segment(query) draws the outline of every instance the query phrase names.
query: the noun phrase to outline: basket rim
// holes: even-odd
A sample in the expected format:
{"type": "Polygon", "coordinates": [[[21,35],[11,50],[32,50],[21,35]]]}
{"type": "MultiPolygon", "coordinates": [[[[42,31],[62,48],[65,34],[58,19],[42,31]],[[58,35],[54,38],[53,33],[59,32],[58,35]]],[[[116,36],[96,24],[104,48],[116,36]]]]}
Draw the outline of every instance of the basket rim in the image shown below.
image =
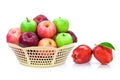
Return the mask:
{"type": "Polygon", "coordinates": [[[61,47],[57,48],[46,46],[34,46],[26,47],[22,47],[16,44],[10,43],[8,43],[8,46],[13,46],[17,48],[26,49],[38,49],[42,48],[47,49],[61,49],[65,48],[69,46],[72,46],[76,44],[76,42],[74,43],[70,43],[72,44],[65,45],[61,47]]]}

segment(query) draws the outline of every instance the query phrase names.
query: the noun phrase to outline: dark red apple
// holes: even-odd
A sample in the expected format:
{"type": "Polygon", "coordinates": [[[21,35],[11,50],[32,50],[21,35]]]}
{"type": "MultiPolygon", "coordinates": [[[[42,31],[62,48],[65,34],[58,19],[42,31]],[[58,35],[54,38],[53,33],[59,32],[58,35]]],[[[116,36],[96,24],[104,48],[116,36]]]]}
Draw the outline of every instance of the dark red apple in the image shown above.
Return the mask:
{"type": "Polygon", "coordinates": [[[84,44],[82,45],[80,45],[73,50],[73,52],[72,56],[73,60],[75,63],[79,63],[80,64],[85,63],[90,61],[92,56],[92,49],[88,46],[84,44]]]}
{"type": "Polygon", "coordinates": [[[41,21],[48,20],[48,18],[44,15],[41,14],[32,19],[37,23],[37,26],[41,21]]]}
{"type": "Polygon", "coordinates": [[[77,42],[77,37],[74,32],[69,30],[68,33],[72,36],[73,40],[73,42],[77,42]]]}
{"type": "Polygon", "coordinates": [[[26,32],[22,34],[19,39],[19,45],[22,47],[37,46],[38,46],[39,41],[38,37],[35,33],[31,32],[26,32]]]}

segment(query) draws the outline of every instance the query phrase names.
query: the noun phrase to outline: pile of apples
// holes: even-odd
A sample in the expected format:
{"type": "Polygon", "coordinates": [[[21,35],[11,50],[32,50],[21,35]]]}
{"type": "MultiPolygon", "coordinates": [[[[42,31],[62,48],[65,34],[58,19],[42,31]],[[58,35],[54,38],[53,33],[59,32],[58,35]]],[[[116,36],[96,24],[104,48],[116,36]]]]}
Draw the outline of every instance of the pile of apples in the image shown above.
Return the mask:
{"type": "Polygon", "coordinates": [[[45,15],[41,14],[39,15],[38,15],[32,19],[26,18],[26,20],[22,21],[20,25],[20,27],[11,28],[8,32],[6,38],[8,43],[12,43],[18,45],[22,47],[39,46],[45,46],[58,48],[63,46],[66,45],[76,42],[77,42],[77,38],[75,34],[73,33],[75,32],[70,31],[69,28],[69,21],[65,18],[60,18],[62,17],[56,18],[52,21],[48,20],[48,19],[45,15]]]}

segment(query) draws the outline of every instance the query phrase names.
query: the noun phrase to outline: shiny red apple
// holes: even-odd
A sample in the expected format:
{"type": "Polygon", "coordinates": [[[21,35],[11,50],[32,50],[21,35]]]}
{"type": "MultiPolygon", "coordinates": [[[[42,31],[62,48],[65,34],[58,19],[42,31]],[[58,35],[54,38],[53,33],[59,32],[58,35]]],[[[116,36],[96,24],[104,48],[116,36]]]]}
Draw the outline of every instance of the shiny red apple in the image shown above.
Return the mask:
{"type": "Polygon", "coordinates": [[[57,47],[56,43],[53,39],[49,38],[44,38],[40,40],[38,46],[42,46],[55,47],[56,48],[57,47]]]}
{"type": "Polygon", "coordinates": [[[82,45],[80,45],[73,50],[73,52],[72,56],[73,60],[75,63],[79,63],[80,64],[85,63],[90,61],[92,56],[92,49],[88,46],[84,44],[82,45]]]}
{"type": "Polygon", "coordinates": [[[48,19],[45,15],[41,14],[39,15],[38,15],[34,18],[33,19],[37,24],[37,25],[41,22],[45,20],[49,20],[48,19]]]}
{"type": "Polygon", "coordinates": [[[113,54],[112,49],[115,50],[114,46],[110,43],[108,42],[103,42],[101,43],[98,45],[97,44],[95,48],[94,46],[93,53],[94,57],[102,64],[105,65],[109,63],[113,60],[113,56],[112,52],[113,54]]]}
{"type": "Polygon", "coordinates": [[[20,36],[19,41],[19,45],[22,47],[27,47],[34,46],[38,46],[38,44],[39,40],[37,35],[35,33],[31,32],[25,32],[20,36]]]}
{"type": "Polygon", "coordinates": [[[19,38],[21,34],[21,32],[20,28],[11,28],[8,32],[6,38],[8,43],[18,44],[17,45],[19,44],[19,38]]]}
{"type": "Polygon", "coordinates": [[[56,35],[56,31],[57,33],[56,28],[56,27],[53,22],[49,21],[50,20],[47,20],[40,22],[37,27],[37,35],[38,33],[39,37],[44,38],[51,38],[56,35]]]}

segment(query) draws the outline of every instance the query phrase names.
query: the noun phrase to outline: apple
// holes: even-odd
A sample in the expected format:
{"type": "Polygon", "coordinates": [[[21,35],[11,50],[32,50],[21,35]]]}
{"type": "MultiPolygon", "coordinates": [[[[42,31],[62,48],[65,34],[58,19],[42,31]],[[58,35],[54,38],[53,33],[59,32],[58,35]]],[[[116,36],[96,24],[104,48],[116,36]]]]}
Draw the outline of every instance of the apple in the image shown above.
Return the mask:
{"type": "Polygon", "coordinates": [[[68,33],[60,33],[56,36],[55,40],[58,47],[63,47],[61,46],[67,45],[73,43],[73,41],[72,36],[68,33]]]}
{"type": "Polygon", "coordinates": [[[38,46],[45,46],[52,47],[56,48],[57,47],[56,43],[53,39],[49,38],[42,38],[39,42],[38,46]]]}
{"type": "Polygon", "coordinates": [[[37,25],[41,22],[45,20],[48,20],[46,16],[42,14],[41,14],[39,15],[38,15],[34,18],[33,19],[37,24],[37,25]]]}
{"type": "Polygon", "coordinates": [[[93,48],[93,54],[96,59],[102,64],[105,65],[111,62],[113,59],[112,49],[115,50],[114,46],[110,43],[106,42],[103,42],[101,43],[97,45],[95,45],[97,46],[93,48]]]}
{"type": "Polygon", "coordinates": [[[50,20],[46,20],[41,22],[40,22],[37,27],[37,35],[38,33],[39,37],[44,38],[52,38],[55,34],[56,36],[56,31],[57,33],[56,28],[56,27],[53,22],[49,21],[50,20]]]}
{"type": "Polygon", "coordinates": [[[92,56],[92,49],[87,45],[83,44],[81,45],[80,45],[73,50],[72,56],[73,60],[75,63],[79,63],[80,64],[85,63],[90,61],[92,56]]]}
{"type": "Polygon", "coordinates": [[[17,44],[18,46],[19,42],[19,38],[21,34],[21,32],[20,28],[14,27],[16,28],[11,28],[8,32],[6,38],[8,43],[10,43],[17,44]]]}
{"type": "Polygon", "coordinates": [[[36,32],[37,26],[37,24],[34,20],[26,18],[26,20],[22,21],[21,24],[20,28],[21,28],[22,33],[25,32],[36,32]]]}
{"type": "Polygon", "coordinates": [[[19,45],[22,47],[27,47],[34,46],[38,46],[38,44],[39,40],[37,35],[35,33],[31,32],[24,32],[19,38],[19,45]]]}
{"type": "Polygon", "coordinates": [[[67,32],[69,28],[69,21],[65,18],[64,18],[58,17],[60,18],[55,18],[53,21],[53,22],[56,26],[57,30],[57,32],[67,32]]]}
{"type": "Polygon", "coordinates": [[[68,33],[72,36],[73,40],[73,42],[77,42],[77,37],[74,32],[69,30],[68,33]]]}

